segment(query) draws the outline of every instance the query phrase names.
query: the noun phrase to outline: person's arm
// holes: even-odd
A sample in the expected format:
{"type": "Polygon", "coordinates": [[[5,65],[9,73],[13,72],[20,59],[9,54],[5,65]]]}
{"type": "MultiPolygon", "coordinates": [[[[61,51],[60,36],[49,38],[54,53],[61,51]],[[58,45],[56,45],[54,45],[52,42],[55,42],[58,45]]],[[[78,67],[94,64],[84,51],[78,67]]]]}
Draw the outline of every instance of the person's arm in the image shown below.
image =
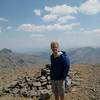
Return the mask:
{"type": "Polygon", "coordinates": [[[51,66],[50,69],[50,77],[52,80],[52,75],[53,77],[52,72],[52,54],[50,57],[51,66]]]}
{"type": "Polygon", "coordinates": [[[63,71],[62,80],[66,80],[65,79],[67,76],[69,71],[70,65],[70,61],[68,56],[66,55],[67,56],[62,56],[63,71]]]}

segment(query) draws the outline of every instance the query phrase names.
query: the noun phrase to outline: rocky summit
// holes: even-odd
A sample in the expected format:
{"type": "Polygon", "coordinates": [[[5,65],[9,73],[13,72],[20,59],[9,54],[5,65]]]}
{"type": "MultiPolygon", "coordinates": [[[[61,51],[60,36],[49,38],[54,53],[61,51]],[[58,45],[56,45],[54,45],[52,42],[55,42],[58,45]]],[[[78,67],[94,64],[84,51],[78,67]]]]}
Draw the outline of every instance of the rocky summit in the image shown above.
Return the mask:
{"type": "Polygon", "coordinates": [[[2,91],[2,94],[6,95],[10,94],[8,95],[17,96],[22,96],[31,98],[36,97],[40,100],[48,100],[52,94],[51,86],[50,75],[50,65],[46,65],[44,69],[43,67],[40,72],[41,73],[36,73],[35,76],[31,77],[30,77],[27,75],[21,78],[17,78],[16,80],[4,87],[3,87],[1,91],[2,91]]]}
{"type": "MultiPolygon", "coordinates": [[[[22,76],[21,75],[20,71],[21,69],[17,72],[17,69],[14,70],[17,74],[19,76],[9,81],[11,82],[7,83],[5,79],[9,77],[8,76],[12,77],[11,76],[11,75],[14,76],[14,73],[10,74],[10,75],[7,73],[7,75],[6,76],[6,72],[10,71],[9,74],[11,71],[11,68],[10,70],[3,68],[5,69],[1,69],[0,72],[0,82],[4,81],[5,82],[5,86],[4,84],[0,84],[0,100],[54,100],[54,96],[51,89],[50,73],[50,65],[46,65],[45,67],[40,69],[37,72],[35,68],[34,71],[36,71],[36,73],[33,75],[30,74],[33,69],[27,69],[27,73],[22,76]],[[2,75],[1,73],[3,73],[3,76],[5,77],[1,77],[2,75]],[[29,70],[31,71],[28,73],[29,70]],[[2,70],[2,72],[1,71],[2,70]]],[[[75,65],[71,65],[69,74],[66,80],[67,84],[66,83],[65,100],[100,100],[100,65],[80,64],[73,64],[75,65]]],[[[23,69],[22,69],[23,71],[25,70],[23,69]]],[[[34,73],[33,71],[32,73],[34,73]]],[[[12,71],[13,72],[13,69],[12,71]]]]}

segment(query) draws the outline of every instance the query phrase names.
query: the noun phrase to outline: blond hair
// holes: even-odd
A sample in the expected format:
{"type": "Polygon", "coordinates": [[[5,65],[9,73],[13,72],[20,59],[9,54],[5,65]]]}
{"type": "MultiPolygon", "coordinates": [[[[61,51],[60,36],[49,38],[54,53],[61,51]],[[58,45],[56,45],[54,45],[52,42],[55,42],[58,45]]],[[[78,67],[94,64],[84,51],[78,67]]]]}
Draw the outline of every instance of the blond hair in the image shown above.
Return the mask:
{"type": "Polygon", "coordinates": [[[52,48],[56,45],[58,47],[59,47],[59,43],[56,41],[52,41],[51,44],[51,48],[52,48]]]}

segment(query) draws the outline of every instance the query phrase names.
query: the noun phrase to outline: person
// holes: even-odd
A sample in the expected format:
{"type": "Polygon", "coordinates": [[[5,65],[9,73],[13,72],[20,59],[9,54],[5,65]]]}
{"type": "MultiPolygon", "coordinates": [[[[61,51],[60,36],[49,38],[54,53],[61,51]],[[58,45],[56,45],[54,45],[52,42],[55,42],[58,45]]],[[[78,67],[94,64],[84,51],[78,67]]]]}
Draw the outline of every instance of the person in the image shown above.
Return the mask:
{"type": "Polygon", "coordinates": [[[55,100],[60,100],[58,99],[63,100],[64,100],[65,85],[65,80],[67,76],[69,71],[70,63],[68,55],[67,56],[66,52],[62,51],[59,50],[59,43],[55,41],[52,41],[51,43],[51,47],[52,53],[50,57],[51,64],[50,73],[51,82],[52,86],[52,90],[54,94],[55,98],[55,100]]]}

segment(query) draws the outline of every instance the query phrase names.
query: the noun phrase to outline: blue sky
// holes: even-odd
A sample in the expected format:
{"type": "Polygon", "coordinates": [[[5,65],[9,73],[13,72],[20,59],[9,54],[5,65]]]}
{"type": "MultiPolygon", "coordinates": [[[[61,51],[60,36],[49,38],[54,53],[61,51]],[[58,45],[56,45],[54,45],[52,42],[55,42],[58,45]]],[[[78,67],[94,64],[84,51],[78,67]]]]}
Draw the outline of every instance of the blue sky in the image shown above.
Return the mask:
{"type": "Polygon", "coordinates": [[[34,48],[35,50],[39,50],[45,48],[49,48],[49,46],[50,42],[55,40],[56,41],[60,42],[61,46],[62,47],[67,48],[82,47],[87,46],[100,47],[100,0],[0,0],[0,49],[7,48],[15,50],[20,49],[30,48],[34,48]]]}

